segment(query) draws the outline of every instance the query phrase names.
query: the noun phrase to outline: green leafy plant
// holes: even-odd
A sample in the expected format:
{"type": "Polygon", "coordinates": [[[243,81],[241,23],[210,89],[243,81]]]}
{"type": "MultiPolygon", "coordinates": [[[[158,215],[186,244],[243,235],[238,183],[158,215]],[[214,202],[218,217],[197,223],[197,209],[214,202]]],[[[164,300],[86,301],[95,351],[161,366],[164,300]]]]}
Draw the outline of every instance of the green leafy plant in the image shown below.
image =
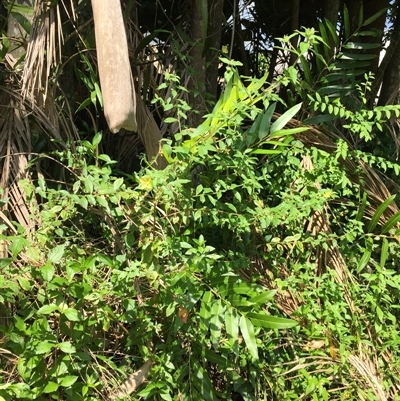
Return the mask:
{"type": "MultiPolygon", "coordinates": [[[[64,167],[66,181],[54,183],[39,175],[33,184],[25,182],[27,201],[40,198],[37,229],[29,235],[16,225],[14,235],[7,234],[3,224],[0,239],[7,247],[7,255],[0,260],[0,301],[9,312],[1,326],[1,362],[0,397],[8,401],[37,399],[94,400],[108,398],[161,400],[186,399],[219,400],[242,396],[243,400],[278,399],[377,399],[387,392],[395,398],[399,364],[396,298],[399,286],[395,271],[398,261],[398,228],[399,214],[393,195],[375,204],[366,184],[372,169],[364,168],[362,152],[354,155],[344,141],[323,143],[324,131],[295,122],[303,104],[297,104],[280,115],[274,112],[280,97],[265,90],[266,79],[242,81],[233,62],[228,62],[224,91],[219,102],[200,126],[182,131],[163,145],[162,151],[169,164],[164,171],[146,167],[138,172],[122,176],[113,171],[114,162],[106,155],[97,153],[102,134],[97,134],[92,141],[75,142],[74,150],[59,151],[36,158],[50,157],[64,167]],[[148,378],[146,383],[134,381],[140,374],[148,378]]],[[[385,191],[384,183],[373,175],[375,188],[385,191]]],[[[368,114],[357,114],[361,124],[368,114]]],[[[345,120],[355,115],[344,113],[345,120]]]]}

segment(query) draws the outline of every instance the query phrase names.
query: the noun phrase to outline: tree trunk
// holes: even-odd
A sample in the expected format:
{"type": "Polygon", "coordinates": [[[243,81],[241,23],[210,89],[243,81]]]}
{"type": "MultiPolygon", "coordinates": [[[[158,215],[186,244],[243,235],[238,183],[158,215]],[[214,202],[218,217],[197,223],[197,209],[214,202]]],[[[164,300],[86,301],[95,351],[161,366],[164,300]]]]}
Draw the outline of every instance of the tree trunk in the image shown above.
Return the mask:
{"type": "Polygon", "coordinates": [[[242,75],[249,76],[250,72],[248,60],[248,56],[246,52],[243,33],[241,25],[241,20],[239,10],[239,0],[237,0],[235,3],[234,19],[233,24],[235,24],[235,32],[236,34],[234,39],[239,49],[241,57],[240,61],[242,62],[243,66],[242,65],[242,75]]]}
{"type": "Polygon", "coordinates": [[[135,93],[128,51],[127,41],[120,0],[92,0],[92,5],[95,27],[95,31],[99,76],[103,99],[105,116],[111,132],[116,133],[123,128],[129,131],[137,131],[136,112],[136,104],[135,93]]]}
{"type": "MultiPolygon", "coordinates": [[[[10,14],[7,21],[7,36],[10,38],[26,38],[28,35],[21,26],[15,18],[10,14]]],[[[17,40],[14,43],[11,39],[10,44],[10,49],[9,53],[11,53],[13,57],[17,60],[26,53],[26,49],[21,46],[21,42],[17,40]]],[[[33,0],[16,0],[15,3],[27,6],[33,7],[33,0]]],[[[24,15],[25,18],[31,22],[32,20],[32,15],[24,15]]]]}
{"type": "Polygon", "coordinates": [[[207,22],[204,18],[207,18],[206,13],[200,8],[201,4],[207,4],[207,0],[192,0],[191,5],[191,14],[190,33],[193,44],[190,52],[192,72],[189,91],[190,102],[193,110],[189,117],[189,122],[192,127],[198,126],[203,121],[203,116],[207,113],[207,109],[205,100],[206,88],[206,82],[205,78],[206,74],[206,60],[204,56],[205,33],[203,29],[207,22]]]}
{"type": "Polygon", "coordinates": [[[394,102],[397,97],[399,92],[400,80],[400,41],[398,41],[396,48],[393,55],[390,60],[385,71],[382,85],[378,103],[380,105],[384,105],[389,104],[394,102]]]}
{"type": "Polygon", "coordinates": [[[222,21],[224,0],[209,0],[208,3],[209,17],[207,34],[208,38],[208,48],[206,57],[208,65],[206,72],[206,91],[210,96],[210,100],[214,102],[217,98],[219,55],[221,44],[222,21]]]}
{"type": "Polygon", "coordinates": [[[340,9],[340,0],[325,0],[324,5],[324,18],[328,20],[332,23],[333,27],[337,25],[339,11],[340,9]]]}

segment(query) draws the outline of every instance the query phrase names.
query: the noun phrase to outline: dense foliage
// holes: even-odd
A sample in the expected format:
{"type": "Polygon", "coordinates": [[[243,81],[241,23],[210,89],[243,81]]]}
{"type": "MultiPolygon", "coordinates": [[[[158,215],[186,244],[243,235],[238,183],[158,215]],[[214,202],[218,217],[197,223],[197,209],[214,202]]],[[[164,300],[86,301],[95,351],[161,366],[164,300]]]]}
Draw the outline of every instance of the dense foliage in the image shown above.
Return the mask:
{"type": "Polygon", "coordinates": [[[244,86],[233,66],[228,66],[224,94],[204,123],[194,130],[184,131],[162,147],[170,166],[162,171],[144,167],[139,173],[120,176],[108,155],[96,153],[102,135],[76,144],[76,152],[64,151],[48,155],[62,165],[68,181],[55,184],[39,177],[34,185],[26,183],[27,201],[36,204],[41,224],[29,238],[15,225],[15,235],[3,235],[11,255],[1,260],[1,302],[9,308],[9,323],[2,327],[2,364],[5,374],[0,385],[2,399],[44,399],[93,400],[113,395],[118,381],[147,362],[152,365],[148,383],[135,392],[135,399],[275,399],[361,399],[383,399],[383,394],[395,394],[398,374],[396,296],[400,287],[396,272],[399,245],[396,227],[400,213],[384,218],[393,197],[384,202],[369,219],[365,214],[368,204],[362,177],[370,172],[357,152],[344,154],[342,145],[330,152],[307,144],[308,134],[317,135],[317,130],[299,125],[291,118],[300,110],[300,104],[280,116],[272,114],[278,100],[275,94],[266,95],[262,80],[252,80],[244,86]],[[350,171],[343,162],[346,157],[357,167],[350,171]],[[254,121],[247,129],[243,122],[254,121]]]}
{"type": "MultiPolygon", "coordinates": [[[[64,55],[78,48],[78,53],[49,70],[47,99],[40,90],[35,100],[25,91],[30,79],[18,67],[26,55],[5,70],[0,103],[4,159],[0,198],[0,400],[96,400],[113,399],[158,400],[400,400],[398,329],[400,212],[396,202],[400,166],[396,161],[399,105],[375,104],[373,61],[377,34],[371,27],[385,12],[363,18],[342,7],[338,33],[330,20],[317,19],[313,25],[281,38],[279,51],[286,57],[285,68],[268,76],[258,49],[254,48],[255,65],[232,61],[228,54],[240,50],[239,42],[219,59],[222,91],[218,101],[208,100],[205,118],[192,97],[203,93],[185,83],[197,73],[188,67],[196,56],[180,47],[187,36],[173,6],[170,18],[160,17],[163,27],[140,40],[134,55],[137,62],[142,57],[145,73],[137,78],[143,100],[138,106],[147,119],[142,126],[158,130],[158,120],[166,133],[156,158],[165,160],[166,168],[137,155],[141,148],[132,134],[121,135],[119,153],[102,120],[102,97],[91,47],[93,30],[85,21],[78,30],[74,24],[89,18],[88,2],[80,1],[76,8],[80,16],[65,20],[62,31],[80,35],[82,41],[73,45],[66,37],[64,55]],[[161,73],[153,80],[154,64],[161,73]],[[193,115],[202,121],[191,125],[193,115]],[[245,70],[253,76],[240,76],[245,70]]],[[[32,27],[39,27],[61,3],[37,1],[32,27]]],[[[138,8],[142,33],[150,31],[154,9],[146,2],[138,8]]],[[[28,7],[10,8],[29,33],[31,23],[22,16],[28,7]]],[[[10,63],[12,51],[4,35],[1,57],[10,63]]],[[[262,2],[254,1],[254,16],[263,14],[262,2]]],[[[317,16],[327,11],[310,2],[317,16]]],[[[126,2],[127,15],[136,2],[126,2]]],[[[269,68],[276,61],[264,57],[269,68]]]]}

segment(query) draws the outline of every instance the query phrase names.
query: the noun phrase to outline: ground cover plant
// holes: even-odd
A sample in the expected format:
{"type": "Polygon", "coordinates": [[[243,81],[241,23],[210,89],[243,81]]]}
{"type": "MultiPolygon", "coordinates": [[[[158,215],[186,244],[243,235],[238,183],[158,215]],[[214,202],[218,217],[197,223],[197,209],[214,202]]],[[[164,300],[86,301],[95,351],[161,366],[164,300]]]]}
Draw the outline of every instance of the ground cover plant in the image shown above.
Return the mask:
{"type": "MultiPolygon", "coordinates": [[[[105,151],[105,136],[100,132],[81,140],[71,135],[64,144],[57,136],[38,152],[32,152],[24,174],[15,176],[16,187],[2,192],[1,207],[22,202],[27,207],[1,214],[0,305],[0,400],[99,400],[110,399],[159,400],[399,400],[398,305],[400,282],[398,268],[400,214],[396,202],[398,163],[379,143],[400,111],[396,105],[374,107],[367,102],[374,75],[364,71],[369,55],[344,50],[360,46],[364,52],[370,49],[355,40],[366,25],[361,19],[354,38],[349,32],[335,59],[328,51],[330,41],[336,40],[331,25],[320,24],[321,36],[309,29],[296,32],[306,40],[297,49],[289,38],[282,38],[282,48],[295,55],[294,63],[271,83],[267,74],[260,79],[239,76],[240,63],[221,57],[225,70],[222,96],[200,125],[191,127],[186,118],[191,108],[184,100],[185,88],[178,75],[167,73],[159,91],[169,88],[170,96],[154,96],[154,106],[169,115],[166,124],[176,124],[180,132],[163,141],[158,157],[169,164],[161,170],[144,158],[138,171],[124,171],[105,151]],[[307,73],[307,66],[317,61],[320,74],[316,77],[307,73]],[[30,224],[17,223],[23,218],[30,224]]],[[[35,131],[52,129],[38,108],[16,107],[15,125],[21,130],[19,117],[35,131]]],[[[86,57],[88,78],[81,77],[94,93],[90,99],[96,107],[100,101],[95,73],[86,57]]],[[[21,99],[7,93],[16,106],[21,99]]]]}
{"type": "MultiPolygon", "coordinates": [[[[8,316],[2,327],[0,396],[4,399],[44,399],[89,400],[124,397],[135,399],[334,399],[396,399],[398,381],[397,330],[397,296],[400,284],[396,273],[399,244],[396,226],[400,218],[391,195],[375,209],[367,184],[372,171],[357,152],[339,145],[329,153],[323,148],[330,145],[326,132],[302,125],[293,118],[301,108],[300,103],[281,115],[273,114],[279,97],[265,94],[262,80],[242,81],[232,62],[228,62],[225,92],[205,122],[195,129],[185,130],[161,149],[169,164],[163,171],[144,166],[138,173],[123,175],[113,170],[113,162],[107,155],[97,153],[101,135],[75,144],[75,151],[59,151],[32,161],[32,165],[49,156],[61,166],[67,181],[54,183],[39,176],[23,185],[36,219],[37,229],[28,236],[15,223],[13,235],[3,234],[9,226],[2,224],[2,244],[7,245],[8,256],[1,259],[1,303],[8,316]],[[138,389],[127,382],[119,392],[119,385],[134,371],[147,373],[148,381],[138,389]],[[319,146],[309,146],[319,137],[319,146]]],[[[376,175],[374,184],[387,192],[384,182],[376,175]]]]}

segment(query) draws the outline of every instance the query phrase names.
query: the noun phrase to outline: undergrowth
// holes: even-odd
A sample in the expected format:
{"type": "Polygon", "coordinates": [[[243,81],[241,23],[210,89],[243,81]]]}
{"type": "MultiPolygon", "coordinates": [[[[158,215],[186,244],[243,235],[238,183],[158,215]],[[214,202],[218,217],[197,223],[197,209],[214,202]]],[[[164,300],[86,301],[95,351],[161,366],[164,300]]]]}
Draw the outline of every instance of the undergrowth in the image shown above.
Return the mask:
{"type": "Polygon", "coordinates": [[[64,167],[67,182],[55,184],[41,176],[25,185],[26,197],[35,209],[36,229],[28,235],[15,224],[15,234],[8,234],[9,227],[3,223],[1,240],[8,248],[8,257],[0,259],[0,301],[3,318],[0,330],[0,400],[96,400],[123,397],[118,388],[128,389],[126,399],[171,400],[329,400],[371,400],[396,399],[399,367],[397,318],[400,281],[397,271],[399,247],[397,223],[400,218],[392,196],[374,209],[366,182],[370,171],[361,153],[341,144],[327,152],[328,144],[307,141],[308,135],[325,134],[292,121],[302,104],[294,106],[281,116],[274,113],[277,97],[262,90],[266,79],[243,83],[232,64],[227,70],[225,91],[213,112],[198,129],[188,129],[164,144],[162,152],[170,164],[162,172],[146,166],[138,173],[120,176],[113,171],[113,160],[97,151],[102,136],[76,144],[76,152],[56,152],[50,156],[64,167]],[[138,388],[120,387],[127,377],[145,365],[151,366],[146,382],[138,388]]]}

